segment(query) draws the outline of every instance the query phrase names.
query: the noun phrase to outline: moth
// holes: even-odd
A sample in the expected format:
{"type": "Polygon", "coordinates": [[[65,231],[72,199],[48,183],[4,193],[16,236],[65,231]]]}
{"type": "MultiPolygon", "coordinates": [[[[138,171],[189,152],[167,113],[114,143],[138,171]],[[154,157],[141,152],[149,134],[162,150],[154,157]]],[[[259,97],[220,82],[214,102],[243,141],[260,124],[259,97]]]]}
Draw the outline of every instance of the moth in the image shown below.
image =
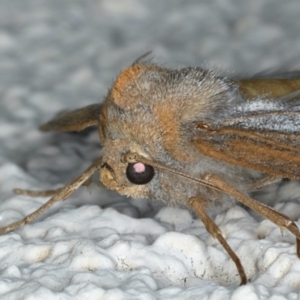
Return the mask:
{"type": "Polygon", "coordinates": [[[202,221],[209,233],[219,241],[235,264],[242,284],[247,284],[247,277],[240,260],[223,237],[220,229],[206,211],[211,206],[230,202],[234,199],[252,209],[281,227],[291,232],[296,238],[296,253],[300,259],[300,232],[295,222],[285,215],[250,197],[252,192],[265,187],[284,178],[300,180],[300,81],[297,77],[298,73],[289,73],[268,78],[233,79],[220,75],[216,71],[193,67],[172,70],[156,65],[144,55],[120,73],[102,104],[95,104],[76,110],[62,113],[39,128],[43,131],[81,131],[91,126],[97,126],[102,147],[102,156],[77,178],[58,190],[34,191],[15,189],[16,193],[31,196],[53,196],[50,200],[38,209],[23,219],[0,229],[0,234],[11,231],[33,220],[55,203],[68,198],[81,186],[88,184],[91,177],[95,172],[100,172],[100,180],[106,187],[124,195],[158,200],[167,205],[176,205],[194,210],[202,221]]]}

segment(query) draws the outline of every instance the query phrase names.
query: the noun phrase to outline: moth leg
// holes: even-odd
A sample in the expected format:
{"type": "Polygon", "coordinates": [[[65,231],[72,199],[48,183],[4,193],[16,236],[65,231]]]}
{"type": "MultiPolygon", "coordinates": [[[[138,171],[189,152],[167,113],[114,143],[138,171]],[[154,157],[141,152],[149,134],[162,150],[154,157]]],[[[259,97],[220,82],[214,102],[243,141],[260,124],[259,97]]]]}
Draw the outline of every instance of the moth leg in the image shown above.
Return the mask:
{"type": "MultiPolygon", "coordinates": [[[[62,187],[60,188],[59,188],[51,190],[46,190],[40,191],[23,189],[17,188],[13,189],[13,192],[18,195],[22,195],[30,197],[46,197],[54,195],[59,192],[64,188],[62,187]]],[[[90,192],[90,186],[95,184],[96,185],[103,188],[104,186],[99,182],[94,182],[90,176],[82,185],[82,186],[86,186],[89,192],[90,192]]]]}
{"type": "Polygon", "coordinates": [[[74,180],[68,184],[58,190],[58,191],[54,196],[38,209],[32,213],[28,215],[21,220],[10,224],[4,227],[0,228],[0,234],[6,233],[16,229],[17,228],[30,222],[36,218],[58,201],[64,200],[68,198],[81,186],[98,170],[100,169],[102,158],[100,158],[97,160],[79,176],[74,180]]]}
{"type": "Polygon", "coordinates": [[[13,192],[18,195],[23,195],[31,197],[46,197],[51,196],[61,191],[64,188],[53,189],[55,190],[49,190],[39,191],[29,190],[16,188],[12,190],[14,191],[13,192]]]}
{"type": "Polygon", "coordinates": [[[220,228],[216,225],[214,221],[208,216],[200,202],[198,198],[190,198],[189,203],[198,215],[205,226],[207,231],[215,238],[216,238],[226,251],[235,264],[239,274],[241,281],[241,285],[243,285],[247,283],[247,277],[244,270],[243,266],[241,263],[239,258],[231,248],[222,235],[220,228]]]}
{"type": "Polygon", "coordinates": [[[219,177],[214,175],[207,175],[205,180],[207,180],[221,190],[227,194],[230,195],[240,202],[263,216],[271,221],[277,225],[281,228],[285,228],[291,232],[296,238],[296,250],[298,258],[300,258],[300,232],[295,222],[293,221],[287,216],[277,211],[271,207],[257,201],[253,199],[239,191],[219,177]]]}
{"type": "Polygon", "coordinates": [[[249,191],[252,192],[254,192],[262,189],[270,185],[278,182],[282,180],[282,178],[276,176],[271,175],[264,177],[257,181],[249,187],[249,191]]]}

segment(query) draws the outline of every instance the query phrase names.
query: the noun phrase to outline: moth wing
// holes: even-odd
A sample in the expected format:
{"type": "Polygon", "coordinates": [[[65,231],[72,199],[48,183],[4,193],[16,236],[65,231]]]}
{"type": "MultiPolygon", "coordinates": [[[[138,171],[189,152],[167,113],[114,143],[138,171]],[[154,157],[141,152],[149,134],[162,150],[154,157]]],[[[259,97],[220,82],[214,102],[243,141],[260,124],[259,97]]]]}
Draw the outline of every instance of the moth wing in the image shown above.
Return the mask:
{"type": "Polygon", "coordinates": [[[223,120],[218,124],[198,124],[196,131],[196,135],[193,140],[193,143],[200,152],[208,156],[234,165],[248,168],[268,174],[284,178],[296,179],[300,180],[300,113],[299,98],[300,90],[292,90],[289,94],[281,95],[273,100],[282,103],[286,103],[287,110],[277,111],[269,111],[248,113],[244,116],[223,120]]]}
{"type": "Polygon", "coordinates": [[[300,72],[299,70],[289,71],[285,71],[271,68],[271,69],[263,71],[259,73],[255,74],[256,75],[252,77],[254,78],[259,79],[299,79],[300,77],[300,72]]]}
{"type": "Polygon", "coordinates": [[[246,95],[250,99],[264,96],[270,99],[273,99],[287,95],[300,89],[300,81],[299,77],[297,78],[288,79],[288,73],[285,73],[286,78],[280,79],[276,77],[272,78],[257,78],[247,79],[236,81],[239,87],[241,92],[246,95]]]}
{"type": "Polygon", "coordinates": [[[224,128],[223,130],[212,132],[206,132],[202,131],[193,142],[199,151],[205,155],[234,165],[248,168],[268,174],[284,178],[296,179],[300,180],[300,151],[299,144],[300,134],[294,135],[289,134],[284,137],[281,133],[278,140],[278,133],[270,132],[260,132],[260,134],[256,134],[246,130],[224,128]],[[298,138],[298,146],[289,146],[289,141],[293,141],[298,138]]]}
{"type": "Polygon", "coordinates": [[[38,128],[42,131],[81,131],[86,128],[91,126],[98,125],[100,114],[102,108],[102,104],[94,104],[78,109],[71,111],[63,112],[59,114],[51,120],[44,124],[38,128]]]}

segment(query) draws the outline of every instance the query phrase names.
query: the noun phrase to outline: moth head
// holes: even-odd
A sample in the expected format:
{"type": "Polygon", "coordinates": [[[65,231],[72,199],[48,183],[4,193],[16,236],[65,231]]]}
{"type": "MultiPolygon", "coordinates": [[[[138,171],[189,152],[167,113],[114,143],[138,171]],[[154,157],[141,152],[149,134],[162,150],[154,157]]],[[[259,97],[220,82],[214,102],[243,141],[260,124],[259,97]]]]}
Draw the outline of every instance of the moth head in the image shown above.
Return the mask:
{"type": "Polygon", "coordinates": [[[100,174],[100,179],[105,186],[127,196],[149,198],[153,189],[153,180],[155,180],[155,169],[151,166],[140,162],[128,163],[124,158],[128,152],[132,152],[137,153],[141,156],[149,159],[155,157],[159,156],[158,150],[161,138],[160,124],[155,119],[150,108],[150,95],[156,94],[157,80],[161,80],[161,68],[153,65],[145,65],[135,64],[122,72],[115,81],[103,104],[100,117],[99,130],[100,139],[102,143],[103,147],[102,151],[103,157],[100,174]],[[152,73],[152,79],[150,82],[145,74],[152,73]]]}
{"type": "Polygon", "coordinates": [[[150,194],[150,190],[149,186],[155,175],[155,171],[153,167],[147,164],[140,162],[135,162],[131,163],[126,160],[126,156],[131,150],[142,156],[147,156],[139,146],[129,141],[123,140],[110,140],[105,143],[103,150],[103,154],[100,172],[100,180],[107,188],[115,190],[121,194],[137,198],[138,197],[148,198],[150,194]]]}
{"type": "Polygon", "coordinates": [[[178,180],[177,176],[159,170],[155,173],[152,167],[142,163],[129,164],[122,159],[127,152],[135,153],[150,160],[181,169],[187,172],[193,169],[195,162],[199,161],[199,153],[191,142],[195,121],[199,118],[204,121],[208,113],[212,115],[214,110],[218,110],[218,97],[222,97],[225,88],[223,82],[214,74],[201,69],[193,68],[188,68],[177,70],[171,70],[146,62],[137,61],[130,67],[124,70],[116,79],[103,104],[99,120],[99,133],[103,146],[103,161],[100,179],[108,188],[116,190],[120,193],[134,197],[164,197],[173,193],[175,198],[184,197],[187,189],[192,190],[192,187],[187,185],[183,181],[175,190],[171,183],[178,180]],[[161,194],[157,195],[160,189],[161,194]]]}

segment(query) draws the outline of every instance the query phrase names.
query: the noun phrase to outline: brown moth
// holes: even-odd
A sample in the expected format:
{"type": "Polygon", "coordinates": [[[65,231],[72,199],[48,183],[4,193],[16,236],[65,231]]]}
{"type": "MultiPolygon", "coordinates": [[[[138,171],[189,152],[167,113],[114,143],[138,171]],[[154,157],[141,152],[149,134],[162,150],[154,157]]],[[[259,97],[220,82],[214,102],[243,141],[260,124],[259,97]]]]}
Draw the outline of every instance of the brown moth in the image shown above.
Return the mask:
{"type": "Polygon", "coordinates": [[[96,171],[100,171],[100,179],[106,187],[127,196],[161,200],[164,204],[177,205],[193,209],[203,222],[209,233],[220,242],[237,267],[243,285],[248,281],[245,272],[239,259],[223,237],[219,228],[205,211],[212,203],[221,205],[234,199],[259,213],[279,226],[288,230],[296,237],[296,252],[300,259],[300,233],[295,223],[287,216],[249,197],[250,192],[260,189],[283,178],[300,180],[300,79],[296,79],[297,73],[284,74],[282,78],[278,77],[235,80],[219,75],[214,71],[191,67],[174,70],[164,68],[154,64],[143,56],[118,76],[103,103],[91,105],[74,111],[63,113],[39,128],[43,131],[80,131],[91,126],[97,126],[103,149],[103,155],[75,180],[60,189],[40,192],[16,189],[15,193],[33,196],[54,196],[40,208],[23,219],[0,229],[0,234],[10,231],[33,220],[52,205],[71,196],[80,186],[88,184],[90,178],[96,171]]]}

